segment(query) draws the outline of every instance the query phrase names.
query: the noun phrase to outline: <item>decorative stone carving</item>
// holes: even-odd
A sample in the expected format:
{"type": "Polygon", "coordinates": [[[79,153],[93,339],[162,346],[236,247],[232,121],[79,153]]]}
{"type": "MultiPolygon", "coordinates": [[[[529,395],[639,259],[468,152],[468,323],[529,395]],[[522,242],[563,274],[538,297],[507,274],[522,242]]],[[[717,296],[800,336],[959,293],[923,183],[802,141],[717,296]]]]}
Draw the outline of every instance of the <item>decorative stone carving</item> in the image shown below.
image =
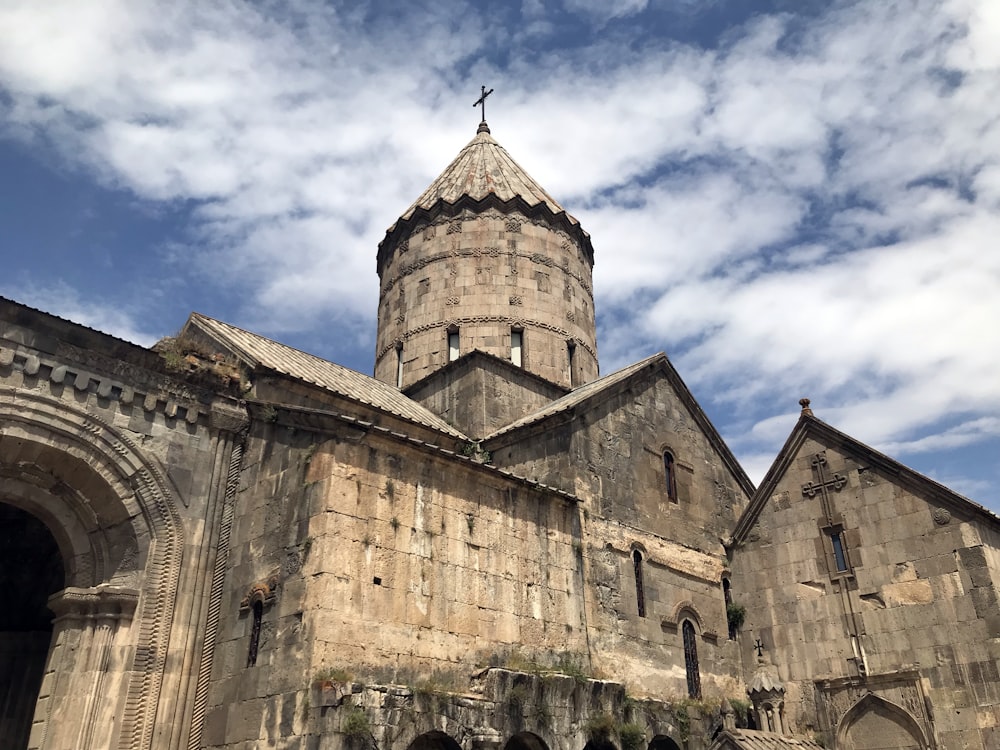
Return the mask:
{"type": "Polygon", "coordinates": [[[240,612],[249,610],[257,601],[261,602],[263,606],[268,606],[273,603],[276,598],[279,581],[276,571],[266,578],[253,583],[240,603],[240,612]]]}
{"type": "Polygon", "coordinates": [[[952,517],[950,511],[944,508],[939,507],[934,510],[932,515],[935,523],[939,525],[947,525],[950,521],[952,517]]]}

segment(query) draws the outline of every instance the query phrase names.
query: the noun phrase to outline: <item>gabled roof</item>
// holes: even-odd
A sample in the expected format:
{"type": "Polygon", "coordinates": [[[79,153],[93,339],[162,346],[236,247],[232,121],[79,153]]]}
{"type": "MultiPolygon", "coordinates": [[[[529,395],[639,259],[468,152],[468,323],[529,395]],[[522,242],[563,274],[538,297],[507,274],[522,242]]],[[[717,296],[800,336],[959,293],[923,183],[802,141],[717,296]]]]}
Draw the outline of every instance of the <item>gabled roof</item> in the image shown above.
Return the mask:
{"type": "Polygon", "coordinates": [[[893,478],[899,484],[950,509],[980,518],[1000,530],[1000,518],[988,509],[829,425],[814,416],[805,401],[801,416],[735,527],[732,542],[738,544],[744,541],[805,440],[811,438],[822,444],[856,457],[862,457],[874,467],[893,478]]]}
{"type": "Polygon", "coordinates": [[[223,322],[197,313],[192,313],[186,326],[194,326],[229,349],[238,357],[252,367],[262,367],[286,376],[315,385],[337,395],[460,439],[467,440],[466,436],[422,406],[408,398],[397,389],[371,377],[223,322]]]}
{"type": "Polygon", "coordinates": [[[506,202],[520,196],[529,206],[544,204],[555,214],[565,211],[548,193],[513,160],[505,149],[491,136],[489,128],[482,123],[476,135],[440,175],[402,215],[400,219],[409,219],[418,208],[430,209],[439,201],[454,203],[466,196],[477,201],[491,194],[506,202]]]}
{"type": "Polygon", "coordinates": [[[688,410],[712,446],[716,451],[748,497],[754,494],[754,485],[710,421],[664,353],[661,352],[577,388],[533,413],[487,436],[482,442],[485,446],[502,437],[508,437],[520,430],[530,428],[556,416],[590,408],[600,403],[618,390],[657,373],[664,376],[681,402],[688,410]]]}
{"type": "Polygon", "coordinates": [[[558,413],[570,411],[588,400],[601,394],[606,394],[615,386],[627,380],[637,373],[656,364],[661,359],[666,360],[665,354],[659,353],[577,388],[566,395],[548,404],[544,407],[506,426],[487,436],[486,440],[491,440],[521,428],[541,421],[558,413]]]}

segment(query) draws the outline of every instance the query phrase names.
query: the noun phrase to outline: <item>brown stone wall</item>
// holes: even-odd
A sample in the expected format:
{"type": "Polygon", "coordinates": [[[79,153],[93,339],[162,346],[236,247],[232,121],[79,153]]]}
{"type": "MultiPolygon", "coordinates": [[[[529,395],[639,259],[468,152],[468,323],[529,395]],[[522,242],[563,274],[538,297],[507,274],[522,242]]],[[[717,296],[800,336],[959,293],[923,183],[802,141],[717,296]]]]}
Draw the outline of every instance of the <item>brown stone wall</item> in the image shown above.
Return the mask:
{"type": "Polygon", "coordinates": [[[548,659],[565,652],[583,665],[587,661],[584,606],[578,544],[578,509],[569,500],[512,483],[467,461],[450,459],[344,425],[322,436],[277,424],[258,424],[248,448],[233,535],[234,542],[206,733],[208,745],[226,745],[285,733],[280,716],[289,711],[292,735],[307,731],[300,724],[313,678],[332,669],[342,669],[361,680],[411,685],[434,680],[463,691],[475,669],[517,653],[548,659]],[[246,667],[252,614],[238,605],[254,582],[276,580],[276,598],[264,607],[257,665],[246,667]]]}
{"type": "Polygon", "coordinates": [[[403,388],[416,382],[449,362],[448,329],[458,328],[461,354],[476,349],[510,360],[512,327],[523,329],[522,367],[546,379],[566,387],[596,379],[598,372],[591,265],[571,236],[541,220],[491,210],[479,215],[467,211],[460,216],[443,218],[419,228],[398,241],[381,273],[375,377],[393,385],[397,380],[397,346],[402,344],[403,388]],[[567,342],[575,343],[571,378],[567,342]]]}
{"type": "Polygon", "coordinates": [[[680,624],[684,612],[693,613],[699,635],[699,657],[705,694],[738,696],[735,643],[730,643],[721,583],[726,558],[722,542],[748,498],[666,379],[654,374],[610,395],[605,401],[577,415],[557,417],[536,429],[485,444],[497,465],[573,492],[584,500],[585,532],[584,553],[588,562],[591,643],[596,659],[652,696],[687,695],[680,624]],[[646,617],[639,617],[632,554],[638,548],[644,559],[646,617]],[[674,454],[677,473],[677,503],[667,496],[662,452],[668,449],[674,454]]]}
{"type": "Polygon", "coordinates": [[[997,725],[993,708],[1000,698],[995,649],[991,645],[998,634],[997,596],[990,569],[996,553],[982,540],[980,524],[957,506],[944,504],[895,481],[862,456],[852,456],[809,439],[798,450],[747,539],[734,555],[732,583],[735,599],[747,606],[743,657],[750,659],[752,639],[760,638],[788,687],[787,709],[793,726],[833,733],[854,700],[870,690],[893,703],[902,703],[926,733],[934,732],[942,746],[990,746],[983,732],[997,725]],[[830,530],[840,531],[849,569],[838,572],[830,530]],[[815,462],[818,455],[825,457],[825,479],[843,478],[843,483],[828,485],[826,507],[815,462]],[[903,686],[881,687],[892,682],[886,677],[909,670],[916,676],[903,686]],[[933,710],[924,710],[924,694],[933,710]]]}
{"type": "Polygon", "coordinates": [[[522,370],[514,369],[511,364],[480,353],[474,353],[451,366],[438,371],[409,389],[406,394],[476,441],[566,394],[566,390],[522,370]]]}
{"type": "Polygon", "coordinates": [[[719,454],[666,379],[655,373],[611,394],[601,403],[568,415],[558,415],[535,428],[500,437],[485,444],[497,465],[572,492],[585,500],[588,512],[675,542],[683,546],[715,556],[723,554],[722,542],[749,500],[719,454]],[[676,459],[677,503],[668,498],[662,454],[668,449],[676,459]]]}

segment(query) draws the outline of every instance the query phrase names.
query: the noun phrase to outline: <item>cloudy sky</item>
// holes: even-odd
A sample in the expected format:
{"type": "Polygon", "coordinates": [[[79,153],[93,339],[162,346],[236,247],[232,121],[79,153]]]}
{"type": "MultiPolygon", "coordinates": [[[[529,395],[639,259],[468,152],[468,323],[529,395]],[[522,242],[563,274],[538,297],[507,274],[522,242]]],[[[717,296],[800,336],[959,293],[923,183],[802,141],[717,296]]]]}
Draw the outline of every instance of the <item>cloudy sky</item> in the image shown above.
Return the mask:
{"type": "Polygon", "coordinates": [[[475,134],[479,85],[495,88],[486,112],[494,136],[593,236],[602,373],[664,349],[756,482],[760,479],[797,418],[799,397],[810,396],[818,417],[1000,512],[1000,4],[993,0],[580,0],[353,2],[281,1],[0,0],[0,294],[146,345],[179,329],[191,309],[227,320],[370,374],[373,364],[376,299],[375,249],[385,230],[475,134]]]}

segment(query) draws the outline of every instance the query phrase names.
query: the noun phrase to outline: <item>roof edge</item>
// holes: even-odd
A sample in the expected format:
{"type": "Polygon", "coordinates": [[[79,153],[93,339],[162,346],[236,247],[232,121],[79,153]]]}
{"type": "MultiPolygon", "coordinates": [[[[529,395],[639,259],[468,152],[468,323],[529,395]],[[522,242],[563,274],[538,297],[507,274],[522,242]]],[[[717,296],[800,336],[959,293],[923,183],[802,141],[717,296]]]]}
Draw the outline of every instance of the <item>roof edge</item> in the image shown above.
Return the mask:
{"type": "Polygon", "coordinates": [[[816,438],[828,446],[844,450],[855,455],[861,454],[885,473],[894,476],[900,484],[922,495],[927,495],[958,510],[964,511],[978,517],[1000,531],[1000,517],[984,506],[958,493],[953,490],[809,414],[802,414],[790,434],[744,513],[736,524],[732,538],[732,545],[738,545],[744,542],[771,494],[787,470],[798,448],[810,437],[816,438]]]}

